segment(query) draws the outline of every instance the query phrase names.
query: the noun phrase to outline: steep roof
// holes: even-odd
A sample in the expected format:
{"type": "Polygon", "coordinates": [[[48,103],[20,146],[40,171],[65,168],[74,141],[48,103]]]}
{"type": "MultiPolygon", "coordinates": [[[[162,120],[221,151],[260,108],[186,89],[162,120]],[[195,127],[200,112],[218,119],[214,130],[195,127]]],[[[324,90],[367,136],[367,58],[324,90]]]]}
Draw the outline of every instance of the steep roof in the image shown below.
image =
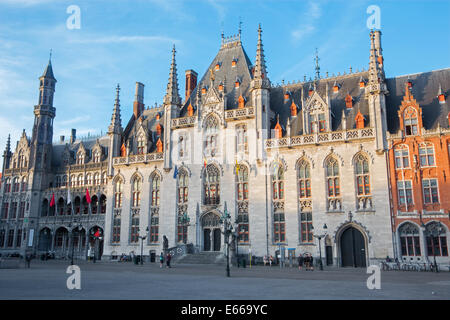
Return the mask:
{"type": "Polygon", "coordinates": [[[388,129],[390,133],[396,133],[399,129],[399,119],[398,114],[405,91],[405,84],[409,79],[412,83],[412,93],[417,102],[422,109],[423,125],[425,129],[435,129],[439,125],[444,128],[450,128],[447,117],[450,111],[449,105],[450,85],[450,68],[439,70],[390,78],[386,79],[389,94],[386,98],[387,110],[387,117],[388,129]],[[438,96],[439,86],[446,97],[446,102],[443,104],[439,103],[437,96],[438,96]]]}
{"type": "MultiPolygon", "coordinates": [[[[250,93],[249,89],[252,78],[251,71],[252,64],[242,45],[241,41],[237,37],[231,41],[223,41],[219,51],[212,61],[199,82],[198,82],[196,90],[193,91],[188,99],[184,103],[180,114],[181,118],[187,114],[187,108],[190,102],[193,107],[197,107],[199,98],[199,90],[205,87],[209,88],[211,84],[210,75],[212,69],[214,76],[213,86],[217,89],[219,84],[223,84],[225,93],[227,98],[227,104],[226,109],[230,109],[237,108],[238,104],[238,98],[241,94],[249,102],[250,93]],[[235,88],[236,79],[239,79],[240,83],[239,88],[235,88]],[[219,70],[215,70],[216,64],[219,64],[219,70]],[[236,62],[235,66],[231,66],[234,59],[236,62]]],[[[200,98],[201,101],[201,93],[200,98]]]]}

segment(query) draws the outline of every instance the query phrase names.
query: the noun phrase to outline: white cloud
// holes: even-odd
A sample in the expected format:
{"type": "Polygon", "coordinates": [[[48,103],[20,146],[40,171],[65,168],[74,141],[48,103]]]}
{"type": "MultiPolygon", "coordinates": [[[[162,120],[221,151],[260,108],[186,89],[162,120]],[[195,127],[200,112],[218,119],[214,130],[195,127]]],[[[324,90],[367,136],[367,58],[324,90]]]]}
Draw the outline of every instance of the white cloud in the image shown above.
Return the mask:
{"type": "Polygon", "coordinates": [[[316,30],[315,26],[317,21],[322,15],[322,11],[319,3],[313,1],[309,1],[307,5],[308,9],[304,14],[302,19],[299,20],[306,21],[301,24],[295,29],[291,33],[292,37],[295,42],[300,42],[302,39],[311,34],[316,30]]]}

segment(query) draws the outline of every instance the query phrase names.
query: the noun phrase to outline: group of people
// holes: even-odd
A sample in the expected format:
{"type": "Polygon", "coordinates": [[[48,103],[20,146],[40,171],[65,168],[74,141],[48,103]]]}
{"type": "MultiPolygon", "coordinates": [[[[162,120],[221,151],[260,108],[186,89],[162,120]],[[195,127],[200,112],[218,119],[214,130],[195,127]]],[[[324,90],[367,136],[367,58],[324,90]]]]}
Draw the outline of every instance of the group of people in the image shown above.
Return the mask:
{"type": "Polygon", "coordinates": [[[266,254],[263,258],[264,266],[266,266],[269,262],[269,264],[271,267],[274,260],[273,256],[271,255],[268,257],[266,254]]]}
{"type": "Polygon", "coordinates": [[[171,268],[170,263],[172,257],[170,253],[168,252],[164,258],[164,254],[165,253],[161,252],[160,257],[160,268],[162,268],[164,264],[164,259],[166,262],[166,268],[171,268]]]}
{"type": "Polygon", "coordinates": [[[302,270],[303,265],[305,266],[305,270],[308,271],[308,270],[312,271],[314,270],[313,261],[314,259],[312,255],[308,253],[305,253],[304,256],[300,254],[298,258],[298,266],[299,270],[302,270]]]}

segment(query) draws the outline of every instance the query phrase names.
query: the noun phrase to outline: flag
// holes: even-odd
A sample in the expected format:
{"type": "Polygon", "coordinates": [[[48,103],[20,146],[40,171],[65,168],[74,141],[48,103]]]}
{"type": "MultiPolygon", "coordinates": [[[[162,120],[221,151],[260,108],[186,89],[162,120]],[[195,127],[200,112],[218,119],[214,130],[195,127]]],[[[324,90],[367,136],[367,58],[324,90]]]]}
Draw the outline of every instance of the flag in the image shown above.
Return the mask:
{"type": "Polygon", "coordinates": [[[178,170],[176,165],[175,168],[173,178],[176,179],[178,174],[178,170]]]}
{"type": "Polygon", "coordinates": [[[71,197],[70,188],[68,188],[67,191],[67,204],[70,204],[71,202],[71,197]]]}
{"type": "Polygon", "coordinates": [[[52,197],[50,204],[50,208],[51,207],[55,206],[55,199],[54,194],[53,192],[52,197]]]}
{"type": "Polygon", "coordinates": [[[95,232],[94,237],[98,238],[99,236],[100,238],[100,233],[99,229],[95,232]]]}
{"type": "Polygon", "coordinates": [[[205,156],[203,156],[204,165],[205,169],[207,165],[207,161],[205,156]]]}
{"type": "Polygon", "coordinates": [[[88,189],[86,187],[86,200],[89,205],[91,202],[91,200],[88,189]]]}
{"type": "Polygon", "coordinates": [[[236,176],[240,175],[239,174],[238,172],[239,172],[240,167],[237,161],[237,158],[236,160],[236,166],[235,164],[236,170],[236,176]]]}

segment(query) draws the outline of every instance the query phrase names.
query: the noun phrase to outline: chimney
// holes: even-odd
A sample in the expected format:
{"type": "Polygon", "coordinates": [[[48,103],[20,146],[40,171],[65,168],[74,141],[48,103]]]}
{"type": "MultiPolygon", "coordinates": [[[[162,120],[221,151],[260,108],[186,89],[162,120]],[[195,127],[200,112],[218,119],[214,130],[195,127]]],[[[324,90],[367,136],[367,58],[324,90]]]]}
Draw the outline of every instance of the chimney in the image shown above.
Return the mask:
{"type": "Polygon", "coordinates": [[[65,137],[63,134],[61,137],[60,135],[60,143],[64,143],[65,137]]]}
{"type": "Polygon", "coordinates": [[[72,144],[75,142],[76,138],[76,129],[72,129],[71,133],[70,142],[72,144]]]}
{"type": "Polygon", "coordinates": [[[135,99],[133,106],[133,113],[135,117],[135,119],[139,118],[142,113],[144,109],[144,84],[140,83],[141,82],[136,82],[136,86],[135,99]]]}
{"type": "Polygon", "coordinates": [[[196,87],[197,83],[197,79],[198,73],[193,70],[186,70],[185,73],[186,78],[185,85],[185,101],[187,101],[187,100],[196,87]]]}

